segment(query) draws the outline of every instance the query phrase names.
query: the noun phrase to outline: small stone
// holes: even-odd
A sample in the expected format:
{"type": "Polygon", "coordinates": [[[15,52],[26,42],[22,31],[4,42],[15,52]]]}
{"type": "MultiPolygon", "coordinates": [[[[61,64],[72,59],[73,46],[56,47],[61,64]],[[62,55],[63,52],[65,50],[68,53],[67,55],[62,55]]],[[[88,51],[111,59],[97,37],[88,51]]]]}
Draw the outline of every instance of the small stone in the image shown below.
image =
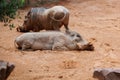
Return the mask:
{"type": "Polygon", "coordinates": [[[10,63],[0,60],[0,80],[6,80],[15,67],[14,64],[10,63]]]}
{"type": "Polygon", "coordinates": [[[60,79],[64,77],[62,76],[57,77],[60,78],[60,79]]]}
{"type": "Polygon", "coordinates": [[[94,72],[93,76],[94,78],[98,78],[98,80],[120,80],[120,69],[115,69],[108,68],[104,69],[96,69],[94,72]]]}

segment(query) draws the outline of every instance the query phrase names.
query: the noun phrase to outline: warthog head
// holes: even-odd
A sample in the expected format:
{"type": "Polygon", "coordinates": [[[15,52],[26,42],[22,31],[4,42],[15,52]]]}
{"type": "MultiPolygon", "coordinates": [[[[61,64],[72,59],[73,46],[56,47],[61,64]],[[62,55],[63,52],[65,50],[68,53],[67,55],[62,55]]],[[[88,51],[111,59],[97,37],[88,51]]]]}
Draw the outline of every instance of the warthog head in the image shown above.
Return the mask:
{"type": "Polygon", "coordinates": [[[74,31],[66,30],[66,34],[69,36],[72,41],[77,43],[83,41],[83,40],[80,34],[74,31]]]}
{"type": "Polygon", "coordinates": [[[66,30],[66,34],[69,36],[72,41],[76,43],[80,50],[88,50],[93,51],[94,49],[94,47],[92,43],[87,41],[84,39],[83,38],[80,34],[74,31],[72,31],[68,30],[70,31],[66,30]]]}

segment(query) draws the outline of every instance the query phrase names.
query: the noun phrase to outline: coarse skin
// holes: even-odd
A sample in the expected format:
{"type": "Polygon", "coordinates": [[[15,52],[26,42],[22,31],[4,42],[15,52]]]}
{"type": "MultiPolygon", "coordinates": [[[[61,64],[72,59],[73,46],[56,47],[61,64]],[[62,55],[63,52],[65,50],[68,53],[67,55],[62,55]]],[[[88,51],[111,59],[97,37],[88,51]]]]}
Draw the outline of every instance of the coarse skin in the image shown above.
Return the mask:
{"type": "Polygon", "coordinates": [[[72,31],[68,33],[65,33],[57,31],[45,31],[43,32],[33,32],[25,33],[19,36],[15,39],[15,43],[16,43],[19,49],[25,50],[29,49],[34,50],[79,50],[83,49],[82,50],[86,49],[90,48],[88,49],[93,49],[93,46],[87,42],[86,44],[86,41],[76,32],[72,31]]]}
{"type": "Polygon", "coordinates": [[[33,8],[30,10],[25,18],[24,22],[22,26],[17,27],[17,31],[22,32],[28,32],[30,31],[37,32],[41,30],[53,30],[60,31],[60,29],[64,24],[65,29],[68,30],[69,30],[68,26],[69,20],[69,10],[66,8],[62,6],[53,6],[55,7],[49,8],[47,9],[43,7],[37,8],[33,8]]]}

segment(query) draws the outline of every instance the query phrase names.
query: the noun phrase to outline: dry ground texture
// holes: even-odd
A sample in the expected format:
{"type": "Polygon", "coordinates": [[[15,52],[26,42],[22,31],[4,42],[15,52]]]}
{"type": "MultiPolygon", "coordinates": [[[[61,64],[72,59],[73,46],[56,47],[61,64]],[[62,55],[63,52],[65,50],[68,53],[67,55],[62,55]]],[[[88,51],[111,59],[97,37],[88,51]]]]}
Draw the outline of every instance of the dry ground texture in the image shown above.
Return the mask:
{"type": "MultiPolygon", "coordinates": [[[[86,39],[92,42],[95,47],[95,51],[48,51],[50,50],[42,51],[24,51],[22,52],[18,50],[14,47],[14,42],[15,38],[21,34],[23,33],[18,33],[14,27],[11,31],[8,27],[4,27],[2,22],[0,22],[0,60],[3,60],[11,62],[15,64],[16,66],[14,70],[10,76],[9,76],[8,80],[97,80],[93,78],[92,79],[93,72],[95,68],[119,68],[120,66],[120,14],[120,0],[70,0],[65,2],[61,2],[58,4],[54,4],[57,5],[63,5],[69,9],[70,11],[70,20],[69,25],[70,29],[71,29],[78,32],[86,39]]],[[[15,19],[10,23],[14,23],[15,27],[22,24],[24,19],[24,17],[29,9],[30,8],[23,10],[19,10],[20,14],[21,15],[15,17],[17,18],[15,19]]],[[[54,5],[47,5],[49,7],[54,5]]]]}

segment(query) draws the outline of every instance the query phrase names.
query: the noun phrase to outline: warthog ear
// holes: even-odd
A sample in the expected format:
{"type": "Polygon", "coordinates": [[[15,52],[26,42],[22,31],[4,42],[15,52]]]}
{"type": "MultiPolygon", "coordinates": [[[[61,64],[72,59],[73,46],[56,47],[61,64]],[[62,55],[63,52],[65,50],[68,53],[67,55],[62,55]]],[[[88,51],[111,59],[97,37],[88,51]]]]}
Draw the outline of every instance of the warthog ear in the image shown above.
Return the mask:
{"type": "Polygon", "coordinates": [[[70,34],[71,33],[70,30],[66,30],[65,32],[66,34],[70,34]]]}

